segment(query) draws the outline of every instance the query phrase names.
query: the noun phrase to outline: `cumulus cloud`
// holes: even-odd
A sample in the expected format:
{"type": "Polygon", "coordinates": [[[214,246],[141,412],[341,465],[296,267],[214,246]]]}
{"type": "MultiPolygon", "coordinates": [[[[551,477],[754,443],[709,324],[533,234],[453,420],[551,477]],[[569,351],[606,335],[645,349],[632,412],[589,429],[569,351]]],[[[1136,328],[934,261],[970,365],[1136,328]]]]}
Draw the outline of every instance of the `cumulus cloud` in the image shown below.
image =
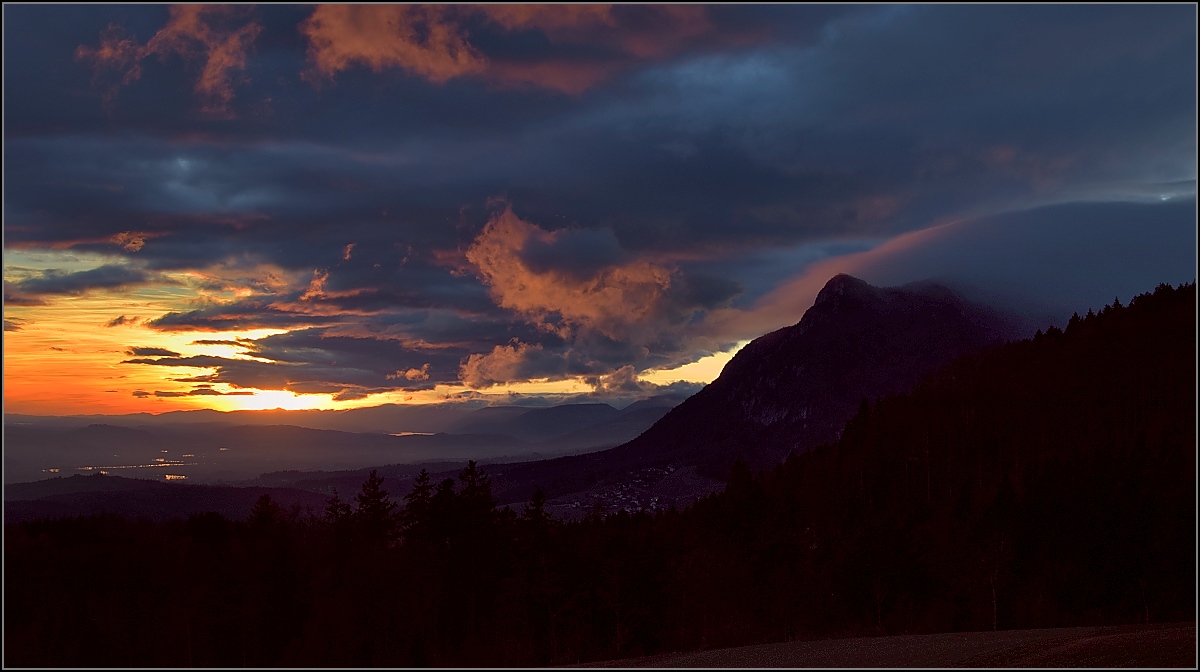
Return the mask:
{"type": "Polygon", "coordinates": [[[644,391],[645,389],[655,386],[638,380],[638,371],[631,365],[626,365],[611,373],[599,376],[587,377],[586,382],[594,387],[596,392],[600,394],[618,394],[644,391]]]}
{"type": "Polygon", "coordinates": [[[518,313],[550,331],[569,337],[579,327],[594,329],[611,338],[623,338],[632,326],[646,319],[655,311],[661,297],[671,287],[672,271],[664,265],[642,259],[624,260],[611,231],[547,231],[516,216],[510,207],[492,218],[466,252],[466,258],[472,263],[498,305],[518,313]]]}
{"type": "MultiPolygon", "coordinates": [[[[482,388],[510,381],[542,377],[537,374],[545,372],[535,364],[546,361],[542,345],[515,342],[504,345],[497,345],[488,353],[471,354],[462,365],[460,375],[462,382],[471,387],[482,388]]],[[[562,366],[556,366],[554,372],[561,374],[562,366]]]]}
{"type": "Polygon", "coordinates": [[[463,29],[449,16],[456,8],[446,5],[319,5],[300,28],[309,41],[309,57],[315,72],[329,77],[354,65],[365,65],[377,73],[386,68],[399,67],[439,83],[458,76],[481,72],[486,66],[481,54],[467,42],[463,29]]]}
{"type": "Polygon", "coordinates": [[[704,383],[680,381],[664,385],[660,385],[639,379],[640,373],[633,365],[626,365],[603,375],[584,376],[584,382],[594,388],[588,396],[610,400],[630,400],[651,397],[680,401],[703,388],[704,383]]]}
{"type": "Polygon", "coordinates": [[[139,45],[135,38],[126,36],[121,26],[112,24],[102,33],[99,47],[78,46],[75,58],[93,63],[95,73],[93,81],[101,85],[105,101],[112,102],[121,86],[130,85],[142,76],[141,62],[152,54],[164,59],[170,55],[177,55],[189,60],[204,59],[204,67],[193,89],[202,102],[202,112],[212,116],[226,118],[233,117],[231,105],[234,98],[235,73],[245,70],[247,53],[263,27],[251,20],[237,25],[244,16],[242,9],[232,5],[171,5],[169,21],[145,45],[139,45]]]}
{"type": "Polygon", "coordinates": [[[429,379],[429,363],[425,363],[421,368],[411,368],[405,371],[399,370],[392,374],[389,374],[385,377],[390,380],[403,379],[411,381],[423,381],[429,379]]]}

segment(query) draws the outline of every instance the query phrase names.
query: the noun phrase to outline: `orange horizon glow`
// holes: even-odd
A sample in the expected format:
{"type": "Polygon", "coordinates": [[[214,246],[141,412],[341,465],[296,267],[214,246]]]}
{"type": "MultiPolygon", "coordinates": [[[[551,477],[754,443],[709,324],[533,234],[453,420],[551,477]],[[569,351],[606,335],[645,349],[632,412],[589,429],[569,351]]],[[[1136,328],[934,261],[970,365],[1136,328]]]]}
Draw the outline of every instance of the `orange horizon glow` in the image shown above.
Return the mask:
{"type": "MultiPolygon", "coordinates": [[[[335,401],[332,394],[299,394],[288,391],[233,387],[215,382],[211,388],[226,395],[155,397],[155,391],[186,393],[191,385],[171,380],[212,373],[212,369],[122,364],[132,346],[160,348],[185,356],[202,355],[254,359],[234,346],[193,344],[197,340],[255,339],[288,331],[284,329],[256,329],[213,332],[166,332],[146,326],[147,320],[201,301],[219,300],[220,296],[187,287],[189,274],[180,274],[175,284],[147,285],[130,292],[97,290],[84,295],[48,298],[42,306],[4,306],[4,318],[15,322],[19,328],[4,334],[4,412],[33,415],[73,415],[151,413],[201,409],[224,411],[263,410],[349,409],[387,404],[432,404],[474,397],[503,399],[512,395],[580,395],[594,391],[581,377],[559,380],[535,380],[482,387],[439,385],[432,390],[386,392],[348,401],[335,401]],[[104,325],[123,315],[131,322],[111,327],[104,325]]],[[[643,372],[640,379],[660,386],[679,381],[706,383],[714,379],[739,346],[732,351],[713,355],[675,369],[643,372]]],[[[54,264],[59,252],[45,252],[26,258],[19,253],[5,255],[32,266],[54,264]]],[[[5,266],[6,280],[16,281],[20,265],[5,266]]],[[[226,296],[239,295],[239,290],[229,289],[226,296]]]]}

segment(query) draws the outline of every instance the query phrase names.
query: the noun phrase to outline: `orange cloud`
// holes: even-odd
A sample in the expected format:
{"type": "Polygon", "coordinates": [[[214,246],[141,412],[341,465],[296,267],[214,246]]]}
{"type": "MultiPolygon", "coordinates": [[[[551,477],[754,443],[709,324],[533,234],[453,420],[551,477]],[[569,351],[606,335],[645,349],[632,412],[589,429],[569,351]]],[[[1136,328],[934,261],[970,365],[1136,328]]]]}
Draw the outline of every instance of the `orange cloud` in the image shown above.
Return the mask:
{"type": "Polygon", "coordinates": [[[531,345],[515,341],[511,344],[495,346],[490,353],[472,354],[460,368],[460,379],[465,385],[475,388],[481,388],[528,377],[523,375],[522,368],[530,355],[539,354],[542,349],[542,345],[531,345]]]}
{"type": "Polygon", "coordinates": [[[412,368],[405,371],[398,370],[393,374],[386,375],[385,378],[391,380],[401,379],[402,378],[411,381],[423,381],[429,379],[429,374],[430,364],[426,363],[420,369],[412,368]]]}
{"type": "Polygon", "coordinates": [[[675,53],[714,29],[703,6],[650,6],[618,8],[605,5],[320,5],[300,28],[309,41],[309,57],[313,74],[330,78],[354,65],[363,65],[375,72],[398,67],[440,84],[457,77],[475,75],[505,86],[531,85],[576,95],[640,59],[660,58],[675,53]],[[553,56],[531,61],[515,61],[490,58],[469,42],[468,21],[481,19],[507,31],[539,30],[554,44],[591,45],[611,53],[605,59],[576,61],[553,56]]]}
{"type": "Polygon", "coordinates": [[[533,323],[566,337],[579,327],[594,329],[612,338],[625,338],[633,325],[652,315],[660,298],[671,285],[671,270],[663,266],[644,259],[621,263],[615,259],[582,276],[567,269],[541,268],[530,262],[527,253],[533,248],[553,249],[573,232],[566,230],[549,232],[516,216],[509,207],[492,218],[466,252],[466,258],[475,268],[498,305],[523,315],[533,323]],[[552,318],[561,315],[561,324],[554,325],[552,318]]]}
{"type": "Polygon", "coordinates": [[[186,59],[203,57],[206,63],[194,87],[206,115],[228,118],[232,116],[231,104],[234,98],[234,72],[245,70],[247,53],[263,27],[253,21],[237,27],[231,25],[242,12],[239,8],[225,5],[172,5],[168,22],[144,45],[138,45],[136,39],[125,36],[120,26],[112,24],[101,34],[101,45],[95,49],[82,44],[76,51],[76,59],[92,62],[95,70],[94,84],[101,85],[104,73],[112,71],[121,75],[118,82],[108,84],[102,93],[107,104],[111,103],[120,87],[130,84],[141,76],[141,61],[151,55],[158,55],[161,59],[174,53],[186,59]]]}
{"type": "Polygon", "coordinates": [[[77,48],[75,56],[77,60],[92,61],[94,69],[92,84],[101,90],[101,96],[106,106],[111,105],[121,87],[130,84],[141,76],[140,62],[145,55],[135,38],[125,36],[123,27],[117,24],[110,24],[101,34],[101,45],[95,48],[81,45],[77,48]],[[118,74],[118,81],[106,81],[111,74],[118,74]]]}
{"type": "Polygon", "coordinates": [[[386,68],[397,67],[413,72],[435,82],[442,83],[454,77],[481,72],[486,67],[484,58],[470,45],[458,24],[451,17],[455,7],[443,5],[320,5],[299,29],[309,40],[309,58],[316,73],[329,78],[355,64],[365,65],[377,73],[386,68]]]}
{"type": "Polygon", "coordinates": [[[112,237],[111,242],[121,247],[127,251],[134,252],[139,251],[145,245],[145,235],[137,232],[125,231],[117,234],[112,237]]]}
{"type": "Polygon", "coordinates": [[[314,298],[319,298],[325,295],[325,286],[328,280],[329,274],[327,270],[315,269],[313,272],[313,277],[307,290],[299,297],[300,301],[308,301],[314,298]]]}

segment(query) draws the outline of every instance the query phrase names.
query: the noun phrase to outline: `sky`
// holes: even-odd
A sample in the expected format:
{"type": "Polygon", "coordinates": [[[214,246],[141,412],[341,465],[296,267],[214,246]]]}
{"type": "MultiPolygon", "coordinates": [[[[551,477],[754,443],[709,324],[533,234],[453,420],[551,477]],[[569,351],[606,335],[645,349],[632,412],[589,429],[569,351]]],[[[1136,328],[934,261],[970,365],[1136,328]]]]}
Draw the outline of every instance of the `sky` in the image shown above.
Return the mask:
{"type": "Polygon", "coordinates": [[[157,412],[182,409],[349,408],[383,403],[605,401],[618,405],[657,394],[688,394],[715,377],[737,348],[759,335],[797,322],[827,279],[842,271],[884,286],[930,279],[1047,323],[1169,283],[1191,282],[1196,276],[1196,9],[1194,5],[699,5],[309,5],[4,5],[4,406],[7,413],[62,414],[157,412]]]}

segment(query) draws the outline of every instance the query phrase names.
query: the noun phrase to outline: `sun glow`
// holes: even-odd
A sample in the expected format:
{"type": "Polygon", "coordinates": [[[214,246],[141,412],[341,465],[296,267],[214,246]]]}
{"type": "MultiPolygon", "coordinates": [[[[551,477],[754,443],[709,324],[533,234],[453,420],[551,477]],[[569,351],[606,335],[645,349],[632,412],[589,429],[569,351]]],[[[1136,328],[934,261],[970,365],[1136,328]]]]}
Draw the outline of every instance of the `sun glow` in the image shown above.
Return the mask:
{"type": "MultiPolygon", "coordinates": [[[[335,400],[333,394],[298,394],[291,391],[233,387],[220,381],[206,384],[211,393],[188,395],[214,368],[135,364],[123,363],[136,358],[208,356],[264,361],[236,343],[288,332],[284,329],[251,329],[215,332],[203,331],[171,332],[150,328],[148,321],[170,311],[188,310],[198,305],[231,300],[240,292],[215,276],[190,272],[162,273],[159,281],[126,289],[93,290],[77,295],[46,295],[38,305],[5,305],[4,368],[4,400],[6,412],[33,414],[153,413],[204,408],[223,411],[278,409],[349,409],[386,403],[429,404],[468,398],[503,399],[512,395],[583,395],[595,391],[582,377],[559,380],[540,379],[476,389],[460,384],[443,384],[428,390],[383,392],[352,400],[335,400]],[[140,355],[133,348],[152,349],[156,354],[140,355]]],[[[60,251],[5,250],[5,280],[14,284],[52,269],[74,272],[125,262],[111,257],[60,251]]],[[[714,354],[678,368],[644,372],[639,379],[659,386],[681,381],[707,383],[714,379],[743,343],[732,351],[714,354]]],[[[286,284],[279,271],[262,269],[261,276],[286,284]]]]}
{"type": "Polygon", "coordinates": [[[688,364],[672,369],[665,369],[645,372],[638,376],[640,380],[658,385],[666,385],[676,382],[683,382],[710,383],[718,377],[725,366],[749,341],[740,341],[734,348],[726,352],[715,353],[688,364]]]}

